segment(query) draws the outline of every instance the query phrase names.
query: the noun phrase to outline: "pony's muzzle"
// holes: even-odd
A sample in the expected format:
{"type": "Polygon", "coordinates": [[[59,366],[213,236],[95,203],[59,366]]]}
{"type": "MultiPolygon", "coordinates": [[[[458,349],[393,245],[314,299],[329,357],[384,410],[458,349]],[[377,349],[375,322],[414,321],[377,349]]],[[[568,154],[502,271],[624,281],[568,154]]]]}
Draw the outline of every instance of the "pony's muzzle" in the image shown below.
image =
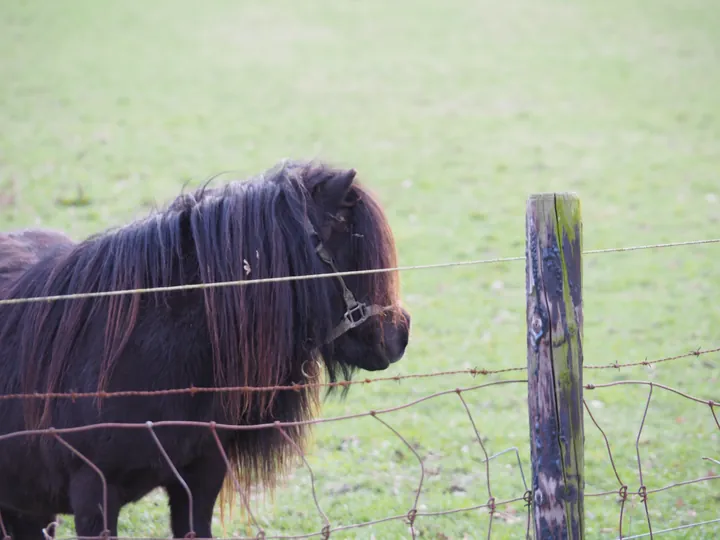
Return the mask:
{"type": "Polygon", "coordinates": [[[411,315],[404,308],[400,307],[401,317],[402,320],[397,322],[392,329],[393,340],[386,340],[387,358],[389,364],[393,364],[399,361],[404,355],[410,339],[411,319],[411,315]]]}

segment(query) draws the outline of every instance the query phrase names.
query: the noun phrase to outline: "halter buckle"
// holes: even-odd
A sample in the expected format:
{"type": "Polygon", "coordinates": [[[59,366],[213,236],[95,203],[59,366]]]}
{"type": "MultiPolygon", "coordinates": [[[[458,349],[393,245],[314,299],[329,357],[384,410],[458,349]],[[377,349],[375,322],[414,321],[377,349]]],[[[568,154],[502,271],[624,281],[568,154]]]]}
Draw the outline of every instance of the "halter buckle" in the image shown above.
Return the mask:
{"type": "Polygon", "coordinates": [[[360,303],[356,303],[356,304],[348,308],[344,315],[344,319],[348,322],[349,328],[353,328],[358,326],[364,322],[370,317],[370,313],[365,304],[360,303]]]}

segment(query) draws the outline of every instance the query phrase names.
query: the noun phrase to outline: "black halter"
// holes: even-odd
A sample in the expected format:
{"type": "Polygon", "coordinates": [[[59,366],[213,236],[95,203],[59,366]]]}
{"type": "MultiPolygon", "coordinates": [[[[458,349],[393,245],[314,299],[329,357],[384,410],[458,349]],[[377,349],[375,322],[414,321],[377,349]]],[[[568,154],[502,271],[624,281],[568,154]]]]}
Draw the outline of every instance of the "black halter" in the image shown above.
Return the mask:
{"type": "MultiPolygon", "coordinates": [[[[358,301],[345,283],[342,277],[338,275],[337,278],[342,289],[346,309],[341,322],[336,325],[325,343],[330,343],[348,331],[361,325],[369,318],[380,314],[392,308],[392,306],[383,307],[374,304],[370,305],[358,301]]],[[[324,245],[320,236],[307,218],[306,220],[306,232],[312,237],[317,238],[317,244],[315,250],[320,259],[326,264],[335,272],[339,272],[331,255],[324,245]]]]}

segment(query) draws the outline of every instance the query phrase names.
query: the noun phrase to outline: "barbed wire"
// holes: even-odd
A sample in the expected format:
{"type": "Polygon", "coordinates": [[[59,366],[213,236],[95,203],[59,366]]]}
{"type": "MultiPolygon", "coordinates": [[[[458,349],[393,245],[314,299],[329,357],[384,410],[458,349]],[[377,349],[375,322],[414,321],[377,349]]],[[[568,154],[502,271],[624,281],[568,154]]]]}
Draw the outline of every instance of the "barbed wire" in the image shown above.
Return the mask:
{"type": "MultiPolygon", "coordinates": [[[[461,375],[469,375],[474,378],[480,375],[485,376],[527,371],[526,365],[499,369],[471,368],[424,373],[325,382],[300,383],[289,385],[255,386],[199,387],[194,386],[190,387],[156,390],[74,392],[47,392],[0,394],[0,400],[31,399],[43,400],[48,399],[69,399],[73,401],[86,398],[99,399],[130,397],[145,397],[210,393],[295,391],[318,388],[346,388],[356,385],[367,385],[376,383],[393,382],[399,383],[406,380],[434,378],[461,375]]],[[[621,364],[617,362],[603,365],[585,365],[582,369],[601,370],[646,366],[720,352],[720,347],[708,349],[696,349],[687,353],[655,359],[621,364]]]]}
{"type": "MultiPolygon", "coordinates": [[[[39,302],[50,302],[66,300],[105,297],[136,294],[144,294],[237,286],[243,286],[315,279],[332,278],[382,273],[400,272],[480,265],[519,261],[524,261],[526,256],[514,256],[451,262],[404,266],[386,268],[300,275],[218,282],[211,282],[158,287],[128,289],[109,291],[102,291],[20,298],[0,299],[0,306],[39,302]]],[[[655,244],[588,250],[582,253],[586,255],[602,254],[620,252],[720,243],[720,238],[712,239],[655,244]]]]}
{"type": "Polygon", "coordinates": [[[712,353],[720,352],[720,347],[702,350],[704,349],[699,348],[687,353],[665,357],[653,360],[648,360],[647,358],[643,361],[621,364],[617,363],[601,365],[584,365],[583,369],[599,370],[600,369],[615,369],[640,366],[646,366],[683,359],[691,357],[700,357],[700,356],[712,353]]]}
{"type": "MultiPolygon", "coordinates": [[[[252,537],[233,537],[233,540],[282,538],[295,540],[319,537],[327,540],[332,533],[365,527],[393,521],[403,521],[407,524],[412,538],[419,536],[415,526],[417,518],[429,518],[487,509],[489,514],[487,537],[491,538],[493,518],[498,508],[522,501],[526,504],[528,512],[527,521],[528,531],[530,520],[529,492],[519,455],[516,448],[509,448],[492,455],[488,454],[476,420],[463,394],[492,386],[527,383],[527,380],[496,381],[469,387],[437,392],[397,406],[337,417],[320,418],[294,422],[277,422],[240,426],[212,422],[168,421],[137,423],[100,423],[70,428],[27,430],[0,435],[0,442],[18,437],[43,435],[52,437],[89,466],[102,482],[102,513],[105,532],[104,538],[128,538],[124,537],[110,537],[107,521],[107,481],[102,471],[85,455],[62,437],[68,434],[107,428],[141,430],[149,432],[164,461],[169,467],[174,477],[185,489],[188,499],[190,534],[194,539],[193,506],[193,495],[155,433],[155,429],[168,426],[205,428],[210,431],[236,489],[241,495],[241,500],[250,522],[258,532],[252,537]],[[413,492],[412,502],[407,513],[389,516],[360,523],[334,526],[319,501],[316,488],[316,475],[302,448],[288,435],[285,429],[302,425],[314,425],[357,418],[370,417],[379,422],[408,448],[417,460],[419,467],[417,488],[413,492]],[[418,509],[426,474],[424,460],[418,451],[399,430],[380,416],[452,394],[456,394],[467,416],[482,454],[485,467],[488,498],[487,502],[467,507],[444,510],[422,511],[418,509]],[[248,494],[244,492],[218,436],[218,430],[244,431],[274,428],[293,447],[310,476],[310,487],[315,508],[323,523],[322,529],[311,534],[268,536],[251,510],[248,494]],[[514,450],[518,460],[524,491],[522,496],[498,501],[492,493],[490,461],[514,450]]],[[[7,530],[0,514],[0,531],[4,538],[9,538],[7,530]]],[[[56,523],[47,526],[58,528],[56,523]]],[[[73,536],[80,539],[89,537],[73,536]]]]}
{"type": "Polygon", "coordinates": [[[149,397],[188,394],[192,395],[204,393],[255,392],[298,391],[316,388],[346,388],[353,385],[363,385],[386,382],[400,382],[405,380],[441,377],[456,375],[471,375],[472,377],[526,371],[526,367],[514,367],[498,369],[472,368],[434,372],[348,380],[328,382],[306,383],[300,383],[289,385],[259,386],[198,387],[193,386],[182,388],[156,390],[118,391],[26,393],[0,394],[0,400],[29,399],[69,399],[73,401],[86,398],[149,397]]]}

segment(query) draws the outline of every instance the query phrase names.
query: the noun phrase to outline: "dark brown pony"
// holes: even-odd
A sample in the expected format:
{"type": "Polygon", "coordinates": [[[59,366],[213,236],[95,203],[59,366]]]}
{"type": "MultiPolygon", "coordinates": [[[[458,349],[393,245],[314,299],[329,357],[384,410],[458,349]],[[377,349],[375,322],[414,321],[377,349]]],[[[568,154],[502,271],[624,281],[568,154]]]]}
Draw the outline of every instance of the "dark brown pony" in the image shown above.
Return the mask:
{"type": "MultiPolygon", "coordinates": [[[[256,283],[257,279],[396,267],[393,235],[378,202],[355,180],[356,172],[314,163],[287,162],[254,179],[181,195],[164,210],[142,220],[76,243],[60,233],[36,231],[0,235],[0,393],[83,392],[229,386],[282,386],[316,381],[323,366],[329,381],[350,377],[355,369],[382,370],[402,357],[408,342],[411,316],[399,306],[398,276],[393,272],[256,283]],[[7,303],[13,299],[191,285],[191,288],[34,302],[7,303]],[[193,287],[199,284],[247,281],[245,286],[193,287]]],[[[78,536],[97,536],[103,533],[102,484],[98,473],[55,438],[11,434],[28,428],[65,428],[105,422],[139,423],[178,420],[240,424],[302,421],[311,417],[320,398],[316,387],[299,390],[245,391],[95,399],[0,400],[0,512],[13,538],[41,538],[41,530],[60,513],[73,514],[78,536]]],[[[68,434],[62,437],[101,470],[107,482],[107,533],[116,535],[119,509],[161,486],[168,492],[172,535],[210,537],[212,511],[229,473],[212,433],[206,428],[177,426],[154,428],[159,441],[194,497],[191,511],[184,485],[177,479],[149,432],[106,428],[68,434]]],[[[302,444],[306,429],[285,427],[287,438],[277,429],[219,432],[220,441],[245,489],[255,482],[270,488],[302,444]]]]}

